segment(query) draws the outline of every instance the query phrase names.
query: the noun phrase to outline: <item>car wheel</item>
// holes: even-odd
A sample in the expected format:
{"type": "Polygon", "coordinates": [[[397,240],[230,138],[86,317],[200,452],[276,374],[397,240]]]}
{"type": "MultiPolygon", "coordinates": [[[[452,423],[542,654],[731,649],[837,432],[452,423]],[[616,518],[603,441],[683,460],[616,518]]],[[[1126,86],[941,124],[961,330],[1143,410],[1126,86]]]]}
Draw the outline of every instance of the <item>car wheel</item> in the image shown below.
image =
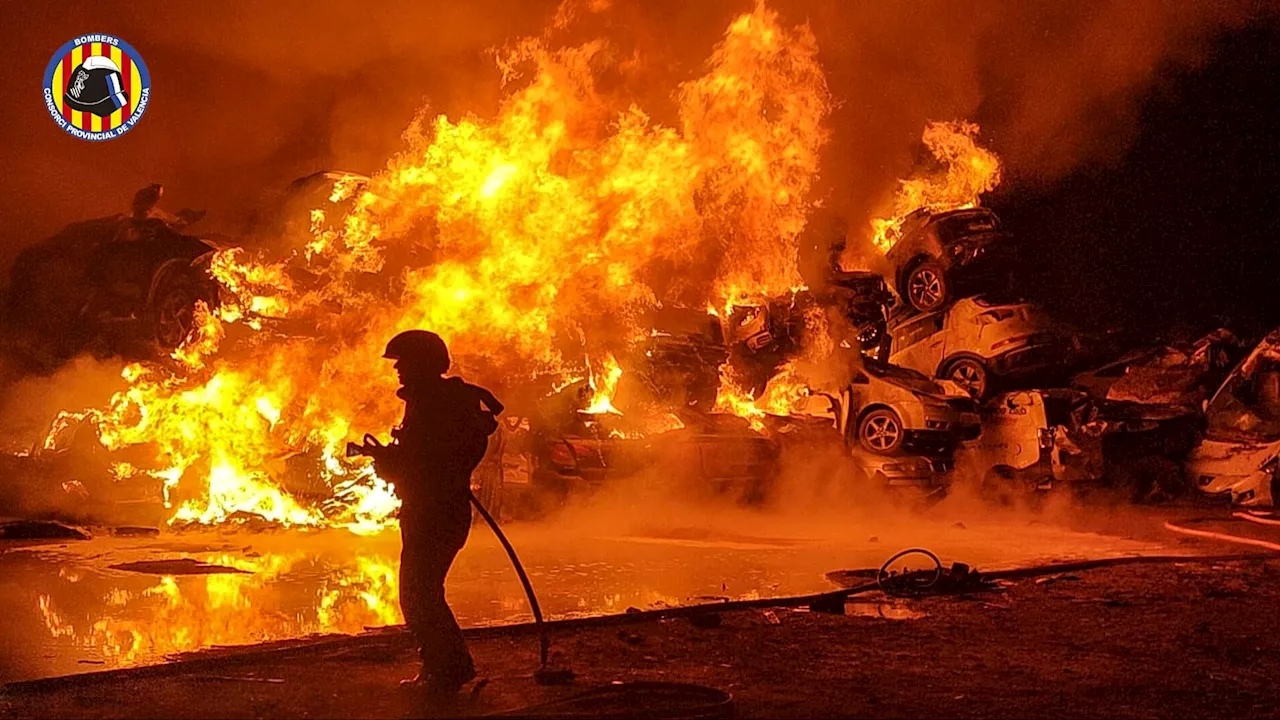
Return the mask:
{"type": "Polygon", "coordinates": [[[860,422],[858,428],[859,443],[867,450],[879,454],[886,455],[895,451],[902,445],[904,433],[901,420],[894,411],[887,409],[878,409],[867,414],[860,422]]]}
{"type": "Polygon", "coordinates": [[[151,337],[161,350],[170,351],[177,347],[184,341],[194,325],[194,312],[198,295],[190,277],[176,267],[161,268],[154,283],[149,310],[151,337]]]}
{"type": "Polygon", "coordinates": [[[945,379],[953,381],[976,399],[982,400],[985,396],[988,388],[988,373],[983,363],[975,358],[960,358],[950,363],[943,375],[945,379]]]}
{"type": "Polygon", "coordinates": [[[944,268],[938,263],[934,261],[926,261],[915,267],[907,276],[907,299],[913,307],[922,312],[930,312],[940,309],[947,300],[948,290],[944,268]]]}

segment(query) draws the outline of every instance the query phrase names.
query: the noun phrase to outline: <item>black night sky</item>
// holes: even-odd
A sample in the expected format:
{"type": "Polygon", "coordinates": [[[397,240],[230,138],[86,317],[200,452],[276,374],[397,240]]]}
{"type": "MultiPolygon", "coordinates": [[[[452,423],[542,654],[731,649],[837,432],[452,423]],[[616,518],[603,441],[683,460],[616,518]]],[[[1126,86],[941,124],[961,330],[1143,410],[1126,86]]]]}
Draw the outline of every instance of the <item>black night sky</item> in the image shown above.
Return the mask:
{"type": "Polygon", "coordinates": [[[1029,192],[1021,188],[1006,188],[990,204],[1031,249],[1025,270],[1030,292],[1064,316],[1099,326],[1123,325],[1140,332],[1195,331],[1225,320],[1248,335],[1262,332],[1280,322],[1280,242],[1277,233],[1276,194],[1280,184],[1280,78],[1280,46],[1272,29],[1251,27],[1223,34],[1200,67],[1165,75],[1142,105],[1140,133],[1117,163],[1080,169],[1051,187],[1029,192]]]}

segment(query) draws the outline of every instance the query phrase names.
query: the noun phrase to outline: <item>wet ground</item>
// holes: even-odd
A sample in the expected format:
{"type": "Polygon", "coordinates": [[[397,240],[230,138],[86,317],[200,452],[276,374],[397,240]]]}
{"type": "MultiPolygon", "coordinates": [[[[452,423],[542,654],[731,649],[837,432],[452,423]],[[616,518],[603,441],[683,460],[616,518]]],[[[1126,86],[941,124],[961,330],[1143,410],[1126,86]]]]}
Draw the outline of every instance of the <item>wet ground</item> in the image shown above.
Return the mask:
{"type": "MultiPolygon", "coordinates": [[[[85,541],[8,543],[0,549],[0,608],[0,682],[159,662],[176,653],[326,633],[350,633],[402,622],[398,604],[398,532],[362,538],[343,531],[247,533],[221,532],[169,534],[139,538],[101,536],[85,541]],[[156,561],[195,560],[215,567],[147,566],[156,561]]],[[[569,521],[513,525],[508,529],[549,617],[570,617],[701,602],[810,593],[833,588],[823,575],[830,570],[878,566],[889,554],[906,547],[926,544],[948,562],[958,559],[988,570],[1057,560],[1198,551],[1160,527],[1168,513],[1153,513],[1112,522],[1103,514],[1076,516],[1067,521],[1012,514],[975,518],[965,513],[939,513],[927,518],[894,516],[818,523],[747,514],[695,524],[686,518],[593,522],[569,521]]],[[[448,579],[449,598],[464,627],[529,620],[528,603],[500,545],[485,526],[477,526],[448,579]]]]}

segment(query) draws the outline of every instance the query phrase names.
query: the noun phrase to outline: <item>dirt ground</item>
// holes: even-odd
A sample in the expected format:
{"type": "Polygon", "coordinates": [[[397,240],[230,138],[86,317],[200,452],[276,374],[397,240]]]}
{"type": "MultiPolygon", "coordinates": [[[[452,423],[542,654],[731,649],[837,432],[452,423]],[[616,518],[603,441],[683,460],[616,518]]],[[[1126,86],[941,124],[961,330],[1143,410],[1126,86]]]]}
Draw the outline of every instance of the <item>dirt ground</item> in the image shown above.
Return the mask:
{"type": "MultiPolygon", "coordinates": [[[[0,717],[393,717],[498,714],[622,681],[689,682],[731,693],[737,717],[1274,717],[1280,704],[1280,636],[1271,625],[1280,606],[1280,559],[1123,566],[1015,581],[991,593],[909,599],[864,596],[846,605],[846,615],[779,609],[769,613],[756,609],[725,613],[719,627],[698,627],[682,618],[555,631],[553,661],[578,673],[569,687],[541,687],[533,681],[538,645],[534,635],[472,637],[472,648],[486,684],[476,697],[431,704],[396,683],[413,672],[412,657],[401,634],[382,635],[325,647],[229,656],[220,659],[9,686],[0,695],[0,717]]],[[[642,698],[630,701],[633,710],[645,707],[642,698]]]]}

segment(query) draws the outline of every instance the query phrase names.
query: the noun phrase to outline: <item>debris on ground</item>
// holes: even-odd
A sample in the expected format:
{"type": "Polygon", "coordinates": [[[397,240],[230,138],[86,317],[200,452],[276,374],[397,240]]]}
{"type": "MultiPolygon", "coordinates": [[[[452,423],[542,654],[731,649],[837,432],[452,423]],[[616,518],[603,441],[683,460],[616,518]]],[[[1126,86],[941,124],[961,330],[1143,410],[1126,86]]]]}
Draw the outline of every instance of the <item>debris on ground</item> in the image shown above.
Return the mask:
{"type": "Polygon", "coordinates": [[[0,522],[0,540],[58,539],[87,540],[92,537],[87,531],[55,521],[27,520],[0,522]]]}

